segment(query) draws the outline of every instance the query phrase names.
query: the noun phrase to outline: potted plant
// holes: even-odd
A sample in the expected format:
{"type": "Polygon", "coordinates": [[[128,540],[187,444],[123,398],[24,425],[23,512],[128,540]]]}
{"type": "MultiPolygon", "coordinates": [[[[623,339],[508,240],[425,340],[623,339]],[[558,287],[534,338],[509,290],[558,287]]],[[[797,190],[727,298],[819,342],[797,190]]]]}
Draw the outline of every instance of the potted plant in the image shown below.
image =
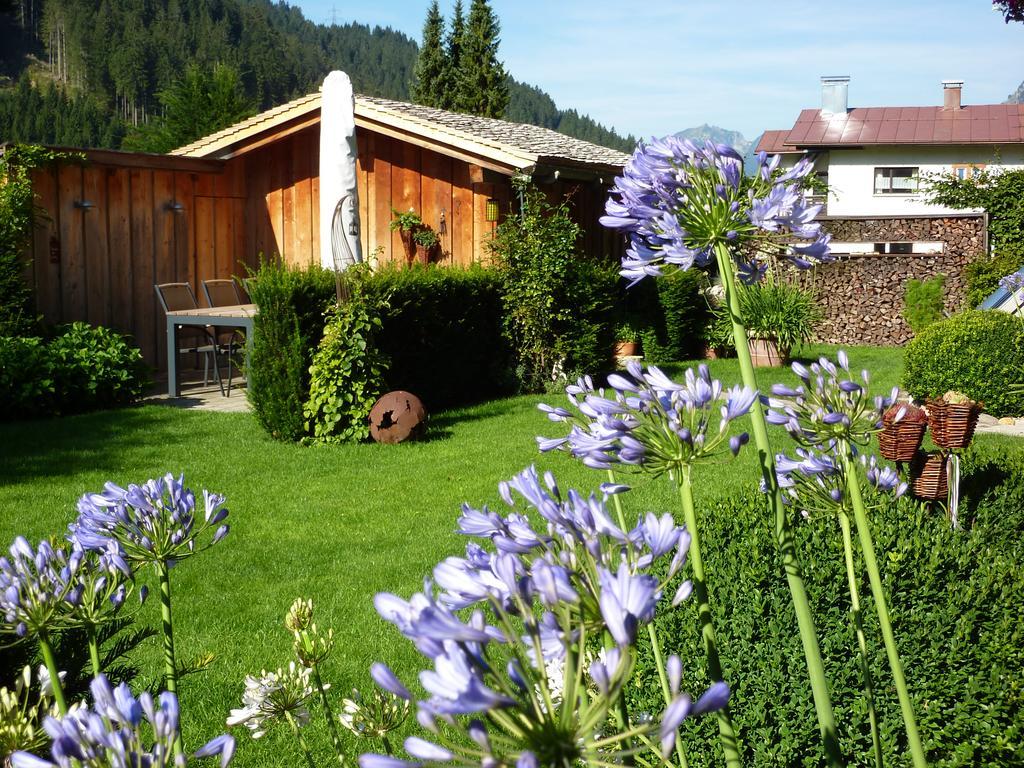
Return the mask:
{"type": "Polygon", "coordinates": [[[714,307],[710,322],[704,332],[705,356],[709,359],[715,359],[735,357],[735,349],[732,339],[732,325],[731,320],[725,307],[720,304],[714,307]]]}
{"type": "Polygon", "coordinates": [[[424,226],[415,231],[413,235],[416,251],[416,260],[422,264],[428,264],[431,260],[432,256],[440,242],[440,238],[436,232],[428,227],[424,226]]]}
{"type": "Polygon", "coordinates": [[[740,296],[741,312],[748,331],[750,352],[754,366],[778,366],[786,364],[793,348],[810,340],[821,317],[821,312],[812,294],[794,285],[768,281],[744,288],[740,296]]]}
{"type": "Polygon", "coordinates": [[[416,234],[424,225],[421,217],[412,208],[407,212],[400,212],[392,207],[392,219],[390,223],[390,230],[399,232],[406,251],[407,261],[411,264],[416,254],[416,243],[414,239],[416,234]]]}
{"type": "Polygon", "coordinates": [[[928,416],[924,410],[910,403],[896,403],[883,414],[883,427],[879,437],[880,452],[886,459],[896,462],[907,462],[913,460],[921,444],[928,425],[928,416]]]}
{"type": "Polygon", "coordinates": [[[615,326],[615,340],[614,354],[617,359],[639,356],[640,352],[641,324],[637,318],[628,315],[615,326]]]}
{"type": "Polygon", "coordinates": [[[953,449],[967,448],[971,441],[984,405],[957,391],[948,391],[940,398],[927,402],[929,424],[933,441],[942,448],[953,449]]]}

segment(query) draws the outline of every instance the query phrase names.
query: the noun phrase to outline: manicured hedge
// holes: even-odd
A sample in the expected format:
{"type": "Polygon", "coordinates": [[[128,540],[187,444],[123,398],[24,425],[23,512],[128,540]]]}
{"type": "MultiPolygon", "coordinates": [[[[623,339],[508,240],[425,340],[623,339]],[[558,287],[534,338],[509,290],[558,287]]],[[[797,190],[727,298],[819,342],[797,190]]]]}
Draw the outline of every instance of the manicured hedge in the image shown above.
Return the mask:
{"type": "Polygon", "coordinates": [[[1010,415],[1015,416],[1024,415],[1024,393],[1019,388],[1024,382],[1024,320],[1001,311],[967,311],[928,326],[906,346],[904,385],[914,398],[938,397],[950,390],[958,391],[984,403],[986,411],[996,416],[1010,415]]]}
{"type": "MultiPolygon", "coordinates": [[[[973,452],[965,461],[961,514],[972,526],[965,531],[952,531],[943,512],[906,500],[875,512],[872,522],[882,575],[890,601],[894,627],[930,766],[1024,766],[1024,626],[1019,599],[1024,590],[1024,468],[1019,452],[1010,458],[1004,448],[986,457],[973,452]]],[[[796,622],[763,496],[753,494],[705,506],[702,517],[703,549],[724,676],[732,688],[731,710],[743,744],[745,765],[772,766],[822,765],[822,752],[796,622]]],[[[799,523],[796,534],[840,730],[841,744],[852,765],[867,765],[871,754],[870,731],[862,701],[859,663],[848,613],[849,602],[838,522],[830,517],[799,523]]],[[[887,767],[910,765],[902,723],[866,578],[860,589],[870,649],[887,767]]],[[[707,686],[694,601],[661,614],[659,635],[671,639],[665,653],[678,652],[683,660],[685,690],[698,691],[707,686]]],[[[701,765],[721,763],[713,717],[683,727],[689,753],[701,765]]],[[[650,656],[639,659],[641,685],[632,698],[631,711],[659,712],[663,706],[657,674],[650,656]]]]}
{"type": "Polygon", "coordinates": [[[707,329],[713,315],[701,290],[707,281],[704,271],[695,268],[684,271],[678,271],[657,280],[647,280],[627,290],[625,305],[635,307],[632,311],[641,318],[643,328],[641,335],[645,363],[656,363],[695,359],[703,356],[707,329]]]}
{"type": "Polygon", "coordinates": [[[478,267],[468,269],[432,267],[381,270],[368,277],[365,288],[370,296],[384,303],[382,325],[377,335],[378,347],[391,362],[386,377],[388,390],[403,389],[418,395],[430,411],[509,394],[514,384],[510,373],[511,351],[502,331],[502,307],[499,277],[494,271],[478,267]]]}
{"type": "Polygon", "coordinates": [[[53,338],[0,336],[0,420],[54,416],[125,405],[132,402],[142,395],[148,380],[148,371],[139,350],[120,334],[107,328],[90,326],[84,323],[75,323],[59,329],[53,338]]]}

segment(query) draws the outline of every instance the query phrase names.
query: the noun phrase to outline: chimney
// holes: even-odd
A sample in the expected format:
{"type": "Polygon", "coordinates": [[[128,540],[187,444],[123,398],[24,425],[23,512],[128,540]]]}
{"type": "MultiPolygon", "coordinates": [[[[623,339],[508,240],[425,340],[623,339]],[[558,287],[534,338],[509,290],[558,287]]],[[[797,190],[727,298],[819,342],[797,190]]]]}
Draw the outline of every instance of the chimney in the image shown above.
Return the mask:
{"type": "Polygon", "coordinates": [[[839,114],[845,115],[848,110],[848,88],[850,80],[850,76],[822,76],[821,80],[822,90],[822,102],[821,111],[822,115],[839,114]]]}
{"type": "Polygon", "coordinates": [[[954,111],[962,108],[961,100],[963,80],[942,80],[944,100],[943,109],[954,111]]]}

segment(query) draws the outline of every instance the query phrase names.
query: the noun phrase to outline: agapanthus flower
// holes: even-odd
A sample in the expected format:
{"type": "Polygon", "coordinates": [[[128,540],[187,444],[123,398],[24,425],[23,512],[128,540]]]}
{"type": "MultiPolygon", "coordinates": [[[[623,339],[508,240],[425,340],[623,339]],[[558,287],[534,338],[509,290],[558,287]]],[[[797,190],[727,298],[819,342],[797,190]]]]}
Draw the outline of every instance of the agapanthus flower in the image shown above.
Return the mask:
{"type": "MultiPolygon", "coordinates": [[[[155,702],[147,692],[135,697],[125,683],[113,689],[106,678],[100,674],[90,685],[93,705],[73,708],[63,718],[47,717],[43,725],[51,740],[51,762],[25,752],[17,752],[10,758],[13,768],[102,768],[140,766],[148,768],[179,768],[191,762],[184,757],[174,758],[174,744],[180,734],[178,702],[173,693],[162,692],[155,702]]],[[[192,758],[218,757],[222,768],[231,763],[235,747],[234,738],[222,734],[192,754],[192,758]]]]}
{"type": "Polygon", "coordinates": [[[863,446],[868,443],[872,434],[882,429],[882,415],[898,396],[898,389],[894,388],[888,396],[873,396],[868,395],[869,373],[865,370],[858,376],[851,372],[848,356],[840,349],[835,362],[823,357],[808,367],[795,361],[791,368],[803,382],[795,388],[780,384],[772,385],[770,397],[764,398],[769,406],[766,416],[768,423],[783,426],[799,444],[828,452],[839,441],[863,446]]]}
{"type": "Polygon", "coordinates": [[[14,688],[0,687],[0,756],[8,756],[18,751],[34,752],[44,748],[50,740],[41,726],[43,718],[48,715],[57,717],[59,710],[52,698],[52,690],[42,683],[42,677],[45,667],[40,667],[38,696],[32,696],[32,676],[31,667],[25,666],[14,682],[14,688]]]}
{"type": "MultiPolygon", "coordinates": [[[[800,510],[805,518],[818,514],[832,514],[841,509],[850,511],[845,471],[842,462],[830,453],[816,451],[812,449],[797,448],[793,457],[781,453],[776,456],[776,470],[779,484],[785,502],[800,510]]],[[[859,463],[869,487],[880,494],[887,494],[896,499],[905,493],[908,486],[891,467],[880,465],[874,455],[859,454],[859,463]]]]}
{"type": "Polygon", "coordinates": [[[351,697],[343,700],[342,713],[338,716],[341,724],[355,735],[365,738],[386,738],[388,734],[402,727],[407,719],[410,711],[410,702],[405,697],[399,697],[387,690],[375,688],[365,695],[353,688],[351,697]]]}
{"type": "Polygon", "coordinates": [[[78,502],[78,517],[70,527],[69,537],[87,549],[106,551],[113,542],[118,546],[123,557],[132,563],[172,563],[182,560],[219,541],[228,533],[229,527],[224,521],[228,515],[223,496],[204,490],[202,512],[197,515],[195,494],[184,486],[184,477],[168,474],[161,478],[152,479],[141,485],[129,485],[127,489],[108,482],[103,492],[83,495],[78,502]],[[201,540],[208,530],[213,530],[212,538],[205,544],[201,540]]]}
{"type": "Polygon", "coordinates": [[[758,169],[752,177],[744,176],[743,157],[730,146],[708,142],[702,145],[673,136],[641,142],[616,182],[600,223],[629,233],[629,243],[620,274],[635,282],[647,276],[660,276],[666,268],[684,270],[708,265],[715,257],[715,246],[726,245],[741,268],[740,272],[751,281],[763,273],[766,261],[778,254],[801,269],[829,259],[829,237],[815,220],[822,206],[810,203],[802,181],[813,171],[813,160],[805,158],[784,174],[778,170],[779,157],[758,153],[758,169]]]}
{"type": "Polygon", "coordinates": [[[333,629],[329,628],[325,631],[321,631],[313,620],[314,613],[312,600],[297,598],[293,603],[285,619],[285,624],[293,633],[293,649],[300,662],[305,666],[310,667],[320,664],[330,656],[334,646],[334,636],[333,629]]]}
{"type": "Polygon", "coordinates": [[[27,634],[39,635],[71,625],[68,615],[73,607],[82,600],[82,586],[75,580],[83,558],[83,551],[43,540],[35,550],[23,536],[17,536],[9,549],[9,556],[0,557],[0,610],[3,614],[2,629],[24,638],[27,634]]]}
{"type": "Polygon", "coordinates": [[[571,424],[566,438],[537,438],[541,451],[564,449],[589,467],[599,469],[623,468],[641,470],[656,475],[669,473],[676,477],[695,462],[720,454],[726,445],[734,456],[749,439],[746,433],[730,434],[730,423],[749,412],[757,394],[752,389],[739,386],[727,388],[711,377],[707,365],[687,369],[683,382],[675,382],[654,365],[645,369],[633,360],[627,366],[627,375],[613,374],[608,377],[608,390],[596,390],[589,376],[566,388],[570,408],[539,405],[552,421],[571,424]]]}
{"type": "Polygon", "coordinates": [[[999,286],[1006,290],[1012,294],[1016,294],[1024,289],[1024,275],[1020,272],[1015,272],[1001,278],[999,281],[999,286]]]}
{"type": "MultiPolygon", "coordinates": [[[[633,749],[632,739],[639,734],[671,751],[676,728],[685,718],[704,711],[675,688],[664,717],[633,722],[616,734],[611,718],[634,669],[638,629],[653,619],[664,589],[683,567],[690,536],[667,515],[648,514],[627,531],[611,520],[602,498],[570,490],[563,496],[551,474],[542,481],[532,467],[499,487],[501,498],[515,508],[519,496],[536,515],[516,510],[506,515],[465,505],[458,526],[463,533],[491,544],[490,549],[470,541],[464,557],[449,558],[437,566],[421,592],[406,600],[391,594],[378,595],[375,604],[381,616],[398,627],[431,662],[417,677],[427,696],[417,701],[417,720],[435,739],[412,737],[404,743],[412,762],[385,755],[362,755],[362,768],[396,768],[400,765],[442,763],[461,765],[569,765],[578,761],[616,763],[633,749]],[[587,639],[606,636],[615,644],[595,660],[586,655],[587,639]]],[[[370,670],[375,681],[387,692],[406,701],[415,698],[408,684],[381,663],[370,670]]],[[[729,687],[719,683],[703,700],[709,710],[724,706],[729,687]]],[[[685,581],[675,594],[686,595],[685,581]]]]}
{"type": "Polygon", "coordinates": [[[80,565],[76,573],[74,590],[78,598],[68,613],[69,620],[79,626],[95,628],[116,618],[134,590],[133,574],[117,551],[116,545],[111,544],[112,552],[83,551],[80,565]]]}
{"type": "Polygon", "coordinates": [[[272,724],[281,720],[291,719],[297,727],[303,727],[309,722],[310,716],[307,702],[314,692],[310,679],[312,669],[291,663],[287,669],[279,669],[275,672],[262,671],[259,676],[247,675],[242,698],[243,706],[238,709],[232,709],[227,720],[227,726],[244,725],[249,728],[254,739],[261,738],[272,724]]]}

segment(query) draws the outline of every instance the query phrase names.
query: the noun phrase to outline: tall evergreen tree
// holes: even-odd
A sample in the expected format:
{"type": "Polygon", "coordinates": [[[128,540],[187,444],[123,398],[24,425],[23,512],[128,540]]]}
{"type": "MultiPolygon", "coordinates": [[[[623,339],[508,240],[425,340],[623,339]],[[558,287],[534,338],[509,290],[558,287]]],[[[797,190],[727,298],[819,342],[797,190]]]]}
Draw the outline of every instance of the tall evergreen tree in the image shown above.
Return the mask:
{"type": "Polygon", "coordinates": [[[452,110],[458,110],[458,94],[459,72],[463,41],[465,33],[465,17],[461,0],[456,0],[453,8],[452,21],[445,43],[445,66],[442,73],[439,91],[440,97],[436,106],[443,109],[452,110]]]}
{"type": "Polygon", "coordinates": [[[487,0],[473,0],[471,6],[460,52],[458,70],[457,107],[461,111],[488,117],[503,118],[509,99],[507,74],[498,58],[499,37],[500,25],[487,0]]]}
{"type": "Polygon", "coordinates": [[[417,103],[433,107],[443,107],[446,102],[444,98],[444,78],[448,60],[443,45],[444,20],[440,12],[438,1],[434,0],[429,7],[424,26],[422,44],[420,48],[414,74],[415,79],[412,88],[412,98],[417,103]]]}

